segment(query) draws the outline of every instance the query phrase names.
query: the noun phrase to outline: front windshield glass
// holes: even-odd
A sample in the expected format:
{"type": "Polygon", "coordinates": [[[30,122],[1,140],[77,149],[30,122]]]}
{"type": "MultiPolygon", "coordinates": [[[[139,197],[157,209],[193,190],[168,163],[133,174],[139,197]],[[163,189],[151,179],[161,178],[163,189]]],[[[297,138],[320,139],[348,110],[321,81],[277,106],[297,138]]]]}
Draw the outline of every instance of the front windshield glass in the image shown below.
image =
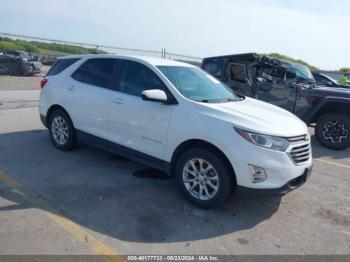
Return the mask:
{"type": "Polygon", "coordinates": [[[296,75],[297,80],[305,81],[310,82],[315,82],[315,81],[311,72],[308,67],[303,65],[297,64],[292,63],[282,62],[282,66],[289,71],[295,73],[296,75]]]}
{"type": "Polygon", "coordinates": [[[178,90],[181,94],[187,98],[195,101],[206,102],[224,102],[240,100],[241,98],[237,95],[233,93],[230,89],[221,82],[216,79],[207,73],[200,69],[195,67],[173,66],[158,66],[159,69],[178,90]]]}

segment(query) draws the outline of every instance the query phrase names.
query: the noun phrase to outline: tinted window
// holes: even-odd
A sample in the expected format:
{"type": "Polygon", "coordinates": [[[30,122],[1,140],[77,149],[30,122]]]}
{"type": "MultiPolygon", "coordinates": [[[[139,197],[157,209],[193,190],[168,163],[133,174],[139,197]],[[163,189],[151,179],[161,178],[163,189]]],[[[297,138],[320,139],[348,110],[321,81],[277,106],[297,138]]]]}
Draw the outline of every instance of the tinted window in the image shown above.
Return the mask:
{"type": "Polygon", "coordinates": [[[87,62],[86,64],[86,62],[78,68],[72,75],[71,77],[76,80],[82,82],[84,81],[85,70],[87,62]]]}
{"type": "Polygon", "coordinates": [[[316,79],[317,84],[321,85],[325,84],[325,80],[322,76],[316,75],[314,75],[315,81],[316,79]]]}
{"type": "Polygon", "coordinates": [[[157,76],[154,72],[145,66],[139,63],[130,61],[125,61],[122,66],[119,85],[118,90],[124,93],[136,96],[141,96],[141,93],[146,90],[155,89],[165,90],[165,87],[163,83],[157,76]]]}
{"type": "Polygon", "coordinates": [[[97,59],[90,59],[83,64],[73,73],[72,78],[78,81],[88,84],[105,88],[111,89],[112,85],[113,75],[116,60],[111,58],[99,58],[97,59]]]}
{"type": "Polygon", "coordinates": [[[237,81],[245,83],[248,80],[246,79],[245,66],[242,64],[230,63],[229,66],[229,76],[230,80],[237,81]]]}
{"type": "Polygon", "coordinates": [[[214,76],[218,78],[220,78],[222,74],[223,62],[224,61],[218,60],[214,60],[212,61],[208,61],[204,63],[203,68],[205,71],[214,76]]]}
{"type": "Polygon", "coordinates": [[[71,59],[60,59],[56,61],[56,62],[51,68],[48,72],[47,75],[48,76],[56,75],[60,73],[67,68],[80,59],[76,58],[73,58],[71,59]]]}
{"type": "Polygon", "coordinates": [[[324,76],[315,74],[314,77],[318,85],[326,85],[324,86],[330,85],[334,85],[334,83],[329,79],[328,79],[325,77],[324,76]]]}

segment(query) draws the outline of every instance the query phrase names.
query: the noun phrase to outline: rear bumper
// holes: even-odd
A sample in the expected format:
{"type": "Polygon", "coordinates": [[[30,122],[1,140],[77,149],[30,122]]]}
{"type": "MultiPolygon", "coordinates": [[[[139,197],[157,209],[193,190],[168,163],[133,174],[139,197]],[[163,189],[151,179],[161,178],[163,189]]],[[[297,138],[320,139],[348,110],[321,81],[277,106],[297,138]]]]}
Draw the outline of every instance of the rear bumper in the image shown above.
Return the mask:
{"type": "Polygon", "coordinates": [[[291,180],[283,186],[279,188],[267,189],[258,189],[250,188],[242,186],[237,186],[237,190],[241,192],[257,195],[284,195],[298,188],[307,182],[312,173],[312,167],[310,168],[306,168],[303,174],[302,175],[291,180]]]}

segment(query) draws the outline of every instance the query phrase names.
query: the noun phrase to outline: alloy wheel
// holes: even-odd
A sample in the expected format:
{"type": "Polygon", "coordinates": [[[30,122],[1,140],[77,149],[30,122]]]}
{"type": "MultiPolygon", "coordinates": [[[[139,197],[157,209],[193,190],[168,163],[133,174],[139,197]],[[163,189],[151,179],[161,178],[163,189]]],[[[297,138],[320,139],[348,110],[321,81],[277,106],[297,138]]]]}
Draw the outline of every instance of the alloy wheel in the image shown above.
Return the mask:
{"type": "Polygon", "coordinates": [[[69,136],[69,132],[68,125],[65,119],[61,116],[57,116],[52,120],[52,124],[51,129],[53,138],[56,143],[60,145],[64,145],[68,142],[69,136]]]}
{"type": "Polygon", "coordinates": [[[195,198],[201,200],[209,200],[213,198],[218,192],[220,183],[218,174],[214,168],[209,162],[205,160],[200,158],[195,158],[197,159],[192,159],[187,162],[184,167],[182,176],[185,187],[190,194],[195,198]]]}
{"type": "Polygon", "coordinates": [[[334,144],[343,142],[341,141],[347,139],[349,134],[349,130],[345,127],[345,124],[341,121],[338,120],[334,122],[332,121],[327,122],[324,126],[324,128],[323,135],[326,140],[332,140],[330,141],[334,144]]]}

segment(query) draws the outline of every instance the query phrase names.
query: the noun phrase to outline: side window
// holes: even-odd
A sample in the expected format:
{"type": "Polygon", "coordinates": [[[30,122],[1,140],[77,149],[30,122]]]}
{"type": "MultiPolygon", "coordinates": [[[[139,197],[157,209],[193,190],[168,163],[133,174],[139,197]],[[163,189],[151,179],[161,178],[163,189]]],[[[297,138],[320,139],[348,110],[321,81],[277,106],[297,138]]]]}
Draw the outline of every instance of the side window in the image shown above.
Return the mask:
{"type": "Polygon", "coordinates": [[[145,66],[139,63],[131,61],[124,61],[121,70],[119,83],[118,90],[121,92],[131,95],[137,96],[141,96],[141,93],[146,90],[155,89],[165,90],[165,85],[158,77],[154,72],[145,66]]]}
{"type": "Polygon", "coordinates": [[[272,80],[279,81],[290,80],[294,78],[295,76],[282,70],[274,67],[269,66],[265,66],[263,67],[258,67],[256,72],[256,76],[259,77],[264,77],[268,79],[269,80],[274,81],[272,80]]]}
{"type": "Polygon", "coordinates": [[[248,82],[247,81],[245,66],[246,65],[235,63],[229,63],[229,79],[232,81],[236,81],[244,83],[248,82]]]}
{"type": "Polygon", "coordinates": [[[208,61],[204,63],[203,68],[204,70],[215,77],[220,79],[222,75],[223,62],[219,60],[214,60],[212,61],[208,61]]]}
{"type": "Polygon", "coordinates": [[[77,81],[82,82],[84,82],[84,77],[86,69],[85,69],[87,64],[86,62],[82,64],[71,76],[71,77],[77,81]]]}
{"type": "Polygon", "coordinates": [[[314,75],[315,81],[318,83],[316,84],[323,85],[329,85],[330,81],[326,78],[320,75],[314,75]]]}
{"type": "Polygon", "coordinates": [[[322,78],[318,75],[314,75],[314,78],[317,83],[317,84],[321,84],[322,82],[322,78]]]}
{"type": "Polygon", "coordinates": [[[88,60],[82,65],[72,74],[72,78],[78,81],[88,84],[105,88],[112,89],[113,74],[116,62],[116,60],[111,58],[96,58],[88,60]]]}
{"type": "Polygon", "coordinates": [[[48,72],[47,75],[48,76],[56,75],[60,73],[73,64],[80,59],[78,58],[72,58],[68,59],[61,59],[57,60],[48,72]]]}

